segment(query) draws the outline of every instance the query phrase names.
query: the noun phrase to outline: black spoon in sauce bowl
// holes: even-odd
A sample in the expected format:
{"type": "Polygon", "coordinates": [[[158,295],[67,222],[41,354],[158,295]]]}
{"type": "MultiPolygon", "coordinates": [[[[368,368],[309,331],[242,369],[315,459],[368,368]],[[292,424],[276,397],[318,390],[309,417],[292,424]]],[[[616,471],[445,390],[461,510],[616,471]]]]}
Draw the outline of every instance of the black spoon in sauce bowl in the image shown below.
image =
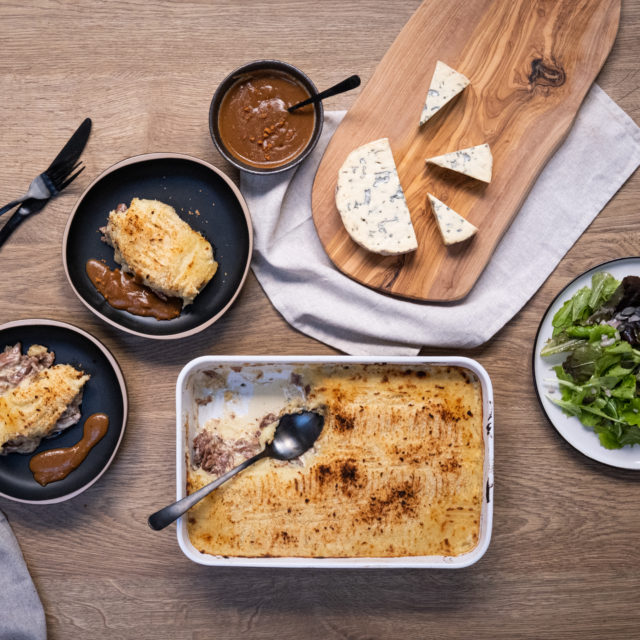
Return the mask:
{"type": "Polygon", "coordinates": [[[151,515],[148,519],[149,526],[155,530],[161,530],[186,512],[193,506],[219,486],[244,469],[261,459],[269,457],[281,460],[292,460],[299,457],[312,446],[322,431],[325,419],[323,415],[314,411],[301,411],[297,413],[283,415],[280,419],[275,431],[273,439],[263,450],[197,491],[167,506],[151,515]]]}
{"type": "Polygon", "coordinates": [[[360,77],[357,75],[353,75],[331,87],[303,101],[288,107],[288,111],[292,112],[297,109],[310,104],[314,104],[321,101],[326,98],[339,94],[358,87],[361,83],[360,77]]]}

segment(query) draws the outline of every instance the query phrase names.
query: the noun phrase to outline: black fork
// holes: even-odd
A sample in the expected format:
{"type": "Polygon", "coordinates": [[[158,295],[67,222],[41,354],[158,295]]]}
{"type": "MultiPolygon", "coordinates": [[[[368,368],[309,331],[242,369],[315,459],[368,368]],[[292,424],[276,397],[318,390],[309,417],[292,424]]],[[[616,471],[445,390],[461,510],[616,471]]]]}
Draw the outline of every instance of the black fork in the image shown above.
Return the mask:
{"type": "Polygon", "coordinates": [[[56,167],[44,172],[43,176],[48,188],[50,189],[52,197],[57,195],[71,183],[85,168],[80,160],[74,164],[71,160],[70,162],[62,163],[56,167]]]}
{"type": "MultiPolygon", "coordinates": [[[[58,194],[73,182],[84,169],[81,161],[74,164],[71,162],[63,163],[43,174],[50,183],[46,186],[51,190],[52,197],[58,194]]],[[[0,230],[0,248],[12,233],[29,214],[38,212],[46,205],[49,199],[43,200],[31,199],[24,202],[16,212],[9,218],[4,226],[0,230]]]]}

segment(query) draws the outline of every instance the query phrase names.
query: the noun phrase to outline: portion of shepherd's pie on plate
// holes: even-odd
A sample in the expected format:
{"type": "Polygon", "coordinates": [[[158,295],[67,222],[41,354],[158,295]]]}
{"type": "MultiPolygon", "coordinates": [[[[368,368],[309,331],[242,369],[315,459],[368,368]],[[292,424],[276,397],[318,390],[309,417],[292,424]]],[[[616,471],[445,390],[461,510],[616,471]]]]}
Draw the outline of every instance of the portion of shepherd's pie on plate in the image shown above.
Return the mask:
{"type": "Polygon", "coordinates": [[[160,201],[133,198],[129,206],[123,203],[109,213],[107,226],[102,229],[105,241],[114,248],[114,259],[140,283],[165,296],[182,298],[184,306],[192,303],[194,299],[213,277],[219,264],[214,260],[212,247],[208,240],[178,216],[174,208],[160,201]]]}
{"type": "Polygon", "coordinates": [[[53,365],[55,355],[44,346],[32,345],[25,354],[21,354],[21,344],[7,346],[0,355],[0,455],[16,452],[29,453],[35,450],[43,438],[53,436],[77,423],[81,416],[80,410],[83,388],[90,376],[68,364],[53,365]]]}

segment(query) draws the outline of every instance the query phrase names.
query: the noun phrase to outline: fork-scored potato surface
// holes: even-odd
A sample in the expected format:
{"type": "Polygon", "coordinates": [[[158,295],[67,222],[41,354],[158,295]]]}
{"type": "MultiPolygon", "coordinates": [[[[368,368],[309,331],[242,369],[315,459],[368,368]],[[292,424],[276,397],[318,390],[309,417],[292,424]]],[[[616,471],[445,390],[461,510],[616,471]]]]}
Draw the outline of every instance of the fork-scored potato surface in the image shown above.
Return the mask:
{"type": "MultiPolygon", "coordinates": [[[[306,395],[306,406],[326,405],[327,421],[314,449],[303,456],[303,463],[263,460],[233,478],[188,512],[188,529],[191,541],[197,550],[214,555],[261,557],[273,556],[324,557],[388,557],[434,555],[456,556],[472,550],[478,544],[483,493],[483,463],[484,457],[482,388],[474,373],[459,367],[398,365],[294,365],[282,380],[294,380],[306,395]]],[[[243,375],[242,393],[252,388],[253,397],[262,403],[261,365],[246,365],[229,373],[217,367],[207,397],[217,402],[224,384],[243,375]]],[[[190,494],[213,479],[211,475],[188,464],[187,487],[190,494]]],[[[291,383],[283,383],[282,412],[288,411],[286,397],[291,397],[291,383]]],[[[223,391],[226,403],[234,404],[233,391],[223,391]]],[[[292,411],[300,408],[296,399],[292,411]]]]}

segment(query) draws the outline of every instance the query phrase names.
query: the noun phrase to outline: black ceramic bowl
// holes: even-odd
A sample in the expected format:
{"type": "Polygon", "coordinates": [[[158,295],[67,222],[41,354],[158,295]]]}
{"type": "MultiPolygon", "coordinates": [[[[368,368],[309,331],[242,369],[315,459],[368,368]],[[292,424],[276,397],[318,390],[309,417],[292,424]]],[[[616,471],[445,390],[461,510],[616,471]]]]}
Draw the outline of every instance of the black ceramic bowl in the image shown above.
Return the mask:
{"type": "Polygon", "coordinates": [[[127,418],[127,394],[123,376],[115,358],[98,340],[86,332],[70,324],[44,319],[27,319],[0,325],[0,354],[6,347],[21,343],[24,354],[32,344],[42,344],[55,354],[55,364],[69,364],[92,376],[84,388],[80,421],[56,437],[43,440],[33,454],[12,453],[0,457],[0,497],[22,502],[45,504],[60,502],[76,496],[94,484],[104,473],[112,462],[124,434],[127,418]],[[43,486],[36,482],[29,468],[29,460],[36,453],[55,448],[72,446],[82,438],[85,421],[92,413],[106,413],[110,419],[107,433],[91,450],[80,466],[63,479],[43,486]]]}
{"type": "Polygon", "coordinates": [[[252,249],[252,225],[248,209],[243,197],[231,180],[215,167],[201,160],[185,155],[169,153],[157,153],[138,156],[120,162],[103,172],[82,194],[69,217],[63,240],[63,262],[66,275],[75,293],[92,312],[105,321],[129,333],[154,339],[173,339],[195,334],[212,324],[223,315],[237,297],[248,273],[252,249]],[[174,207],[178,215],[212,244],[215,259],[219,265],[216,274],[190,305],[184,308],[178,318],[163,321],[136,315],[111,307],[93,285],[86,273],[85,266],[88,259],[104,260],[110,268],[120,267],[114,262],[114,250],[102,241],[100,228],[106,225],[109,213],[120,203],[129,204],[133,197],[159,200],[174,207]]]}
{"type": "Polygon", "coordinates": [[[209,126],[212,139],[221,155],[230,163],[239,169],[254,174],[273,174],[286,171],[298,165],[308,157],[316,145],[321,135],[323,123],[323,107],[321,102],[314,104],[315,118],[313,133],[306,147],[292,160],[282,165],[262,168],[247,164],[231,153],[224,143],[220,135],[219,124],[219,112],[222,101],[225,95],[235,82],[243,76],[252,72],[265,70],[278,71],[291,76],[304,86],[311,96],[316,95],[318,92],[313,82],[300,70],[294,66],[284,62],[275,60],[258,60],[246,64],[235,70],[224,79],[215,92],[211,103],[209,115],[209,126]]]}

